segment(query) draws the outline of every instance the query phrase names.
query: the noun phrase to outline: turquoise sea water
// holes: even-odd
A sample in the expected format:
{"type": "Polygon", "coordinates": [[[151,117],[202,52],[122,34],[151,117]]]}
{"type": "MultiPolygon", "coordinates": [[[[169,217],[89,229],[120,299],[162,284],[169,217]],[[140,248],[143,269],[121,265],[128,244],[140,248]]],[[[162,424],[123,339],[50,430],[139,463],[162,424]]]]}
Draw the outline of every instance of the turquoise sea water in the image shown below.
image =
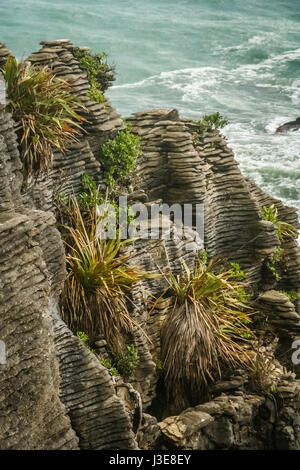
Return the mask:
{"type": "Polygon", "coordinates": [[[155,107],[177,108],[181,114],[198,119],[205,113],[219,111],[229,119],[230,123],[224,131],[244,173],[250,176],[267,191],[300,209],[300,131],[281,135],[274,135],[275,128],[280,124],[300,116],[300,0],[171,0],[0,0],[0,41],[5,42],[19,58],[38,49],[40,41],[47,39],[68,38],[77,44],[90,46],[95,52],[105,50],[116,65],[118,74],[115,85],[108,94],[116,108],[125,116],[136,111],[155,107]]]}

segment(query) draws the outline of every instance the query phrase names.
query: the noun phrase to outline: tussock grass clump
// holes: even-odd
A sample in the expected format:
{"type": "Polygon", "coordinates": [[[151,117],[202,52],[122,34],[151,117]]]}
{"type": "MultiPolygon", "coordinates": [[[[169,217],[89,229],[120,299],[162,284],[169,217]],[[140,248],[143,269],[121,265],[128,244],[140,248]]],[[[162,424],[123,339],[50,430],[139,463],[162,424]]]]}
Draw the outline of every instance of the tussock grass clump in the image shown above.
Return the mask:
{"type": "Polygon", "coordinates": [[[7,96],[8,100],[7,111],[11,112],[17,126],[21,157],[23,164],[25,177],[45,171],[51,167],[54,147],[64,152],[68,144],[77,140],[77,136],[81,131],[80,121],[85,120],[77,113],[78,109],[83,108],[78,99],[72,92],[70,85],[66,82],[55,77],[51,71],[46,68],[37,68],[23,62],[19,64],[15,57],[9,56],[2,72],[7,86],[7,96]]]}
{"type": "Polygon", "coordinates": [[[250,318],[244,311],[246,307],[243,301],[243,285],[234,279],[235,273],[231,270],[218,274],[214,274],[212,262],[206,266],[200,262],[196,268],[194,274],[190,273],[186,266],[186,275],[179,277],[170,274],[169,286],[171,293],[174,298],[174,306],[162,329],[161,340],[161,356],[165,378],[165,383],[170,397],[178,408],[182,409],[190,404],[190,399],[199,399],[199,392],[204,390],[210,380],[221,375],[221,365],[235,366],[243,364],[246,360],[245,343],[250,336],[249,324],[250,318]]]}
{"type": "Polygon", "coordinates": [[[283,372],[277,367],[273,356],[262,348],[257,345],[257,349],[249,358],[247,365],[248,378],[250,387],[254,392],[270,396],[276,392],[277,384],[283,372]]]}
{"type": "Polygon", "coordinates": [[[92,341],[100,332],[105,338],[112,352],[119,353],[124,349],[126,336],[132,332],[135,325],[128,310],[128,305],[130,301],[130,292],[134,284],[143,279],[154,276],[137,268],[127,265],[127,256],[120,254],[121,246],[129,240],[121,241],[119,237],[115,239],[101,239],[96,228],[100,220],[97,214],[96,208],[86,211],[83,216],[77,201],[73,199],[71,203],[72,207],[73,221],[72,226],[67,227],[66,245],[67,249],[67,263],[68,273],[62,295],[62,315],[64,320],[73,331],[84,331],[92,341]]]}

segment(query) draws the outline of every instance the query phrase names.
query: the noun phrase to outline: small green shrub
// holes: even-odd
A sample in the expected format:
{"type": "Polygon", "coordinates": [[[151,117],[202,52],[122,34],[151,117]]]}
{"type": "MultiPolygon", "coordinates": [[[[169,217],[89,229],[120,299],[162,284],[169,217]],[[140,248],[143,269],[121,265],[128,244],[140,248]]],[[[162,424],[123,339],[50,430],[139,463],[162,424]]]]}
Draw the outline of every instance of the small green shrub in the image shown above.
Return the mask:
{"type": "Polygon", "coordinates": [[[111,369],[112,365],[111,367],[111,363],[109,359],[107,359],[99,358],[99,360],[100,364],[104,366],[105,368],[110,369],[111,369]]]}
{"type": "Polygon", "coordinates": [[[247,273],[241,269],[240,265],[238,263],[232,262],[230,264],[231,268],[230,270],[233,278],[238,281],[242,281],[246,279],[247,277],[247,273]]]}
{"type": "Polygon", "coordinates": [[[78,331],[76,334],[79,339],[81,340],[84,345],[88,347],[89,342],[89,338],[87,334],[81,331],[78,331]]]}
{"type": "Polygon", "coordinates": [[[206,132],[210,129],[221,129],[225,127],[228,123],[228,120],[222,116],[219,112],[214,113],[209,115],[205,115],[197,122],[198,126],[197,133],[200,134],[206,132]]]}
{"type": "Polygon", "coordinates": [[[114,139],[110,140],[102,146],[102,158],[101,162],[104,169],[104,176],[106,184],[110,187],[114,187],[116,183],[124,184],[128,181],[128,177],[134,169],[136,158],[141,154],[140,139],[138,136],[133,135],[130,131],[129,126],[124,130],[120,131],[114,139]]]}
{"type": "Polygon", "coordinates": [[[280,290],[279,292],[285,295],[290,301],[291,302],[293,303],[294,302],[298,299],[298,293],[296,291],[292,290],[287,292],[288,291],[280,290]]]}
{"type": "MultiPolygon", "coordinates": [[[[116,201],[108,199],[110,196],[107,190],[105,197],[102,194],[99,189],[95,180],[86,173],[82,174],[82,191],[78,196],[76,200],[83,217],[84,223],[89,224],[89,219],[91,212],[95,210],[96,207],[102,205],[114,208],[115,212],[113,215],[110,210],[104,211],[101,215],[102,220],[106,219],[106,227],[108,228],[110,221],[115,225],[116,223],[116,235],[123,239],[127,237],[128,233],[122,234],[123,227],[119,223],[121,215],[124,219],[123,211],[126,213],[127,223],[127,227],[135,221],[135,215],[130,205],[124,207],[120,206],[116,201]],[[113,221],[109,219],[113,217],[113,221]]],[[[76,227],[76,221],[74,217],[73,202],[74,197],[70,197],[65,193],[62,192],[56,195],[56,217],[62,236],[67,243],[71,243],[68,227],[76,227]]]]}
{"type": "Polygon", "coordinates": [[[192,136],[193,140],[193,145],[195,146],[199,145],[200,141],[200,137],[199,136],[201,132],[200,133],[199,129],[195,132],[194,132],[192,136]]]}
{"type": "Polygon", "coordinates": [[[81,331],[78,331],[76,334],[79,339],[81,340],[85,347],[90,350],[93,354],[95,353],[94,349],[91,348],[89,344],[89,336],[85,333],[81,331]]]}
{"type": "Polygon", "coordinates": [[[114,376],[120,376],[120,374],[118,370],[116,368],[112,367],[110,370],[111,375],[114,376]]]}
{"type": "Polygon", "coordinates": [[[163,375],[163,364],[161,360],[159,359],[155,361],[156,371],[157,376],[160,377],[163,375]]]}
{"type": "Polygon", "coordinates": [[[280,270],[280,264],[282,260],[284,252],[284,249],[280,247],[277,247],[274,252],[270,255],[269,256],[267,260],[266,265],[273,275],[275,277],[276,281],[280,281],[281,277],[279,272],[280,270]]]}
{"type": "Polygon", "coordinates": [[[68,196],[65,192],[61,192],[56,195],[56,200],[57,204],[63,207],[67,205],[68,203],[68,196]]]}
{"type": "MultiPolygon", "coordinates": [[[[273,204],[269,206],[264,206],[261,213],[262,219],[273,223],[275,227],[278,238],[282,244],[283,240],[286,238],[294,238],[297,236],[297,232],[296,228],[292,225],[288,223],[282,221],[278,219],[278,208],[273,204]]],[[[279,273],[281,265],[283,261],[284,249],[280,246],[267,258],[266,265],[273,275],[278,282],[281,278],[280,273],[279,273]]]]}
{"type": "MultiPolygon", "coordinates": [[[[251,295],[246,292],[244,288],[245,287],[239,286],[237,287],[236,288],[237,300],[242,303],[245,304],[247,304],[250,300],[251,299],[251,295]]],[[[241,318],[241,322],[243,323],[243,321],[241,318]]],[[[244,336],[242,337],[248,337],[246,336],[242,335],[244,336]]]]}
{"type": "Polygon", "coordinates": [[[198,256],[198,260],[201,264],[206,265],[208,261],[208,253],[206,249],[202,249],[202,251],[201,249],[198,256]]]}
{"type": "MultiPolygon", "coordinates": [[[[84,191],[79,195],[79,204],[82,209],[90,210],[91,209],[98,205],[105,204],[109,204],[113,206],[115,210],[116,218],[116,223],[119,227],[120,207],[117,202],[108,199],[108,192],[105,199],[99,191],[99,188],[94,180],[85,172],[82,177],[82,183],[84,191]]],[[[132,210],[129,204],[126,208],[127,226],[135,220],[134,212],[132,210]]],[[[108,218],[108,213],[103,216],[108,218]]]]}
{"type": "Polygon", "coordinates": [[[268,260],[267,265],[267,266],[272,273],[275,278],[277,282],[281,280],[281,276],[278,272],[275,266],[273,266],[268,260]]]}
{"type": "Polygon", "coordinates": [[[87,92],[87,95],[91,100],[99,103],[102,104],[106,102],[106,98],[98,87],[98,84],[95,78],[92,78],[90,82],[90,88],[87,92]]]}
{"type": "Polygon", "coordinates": [[[113,364],[122,376],[129,377],[133,372],[139,364],[139,360],[140,361],[138,352],[134,345],[129,345],[123,352],[119,354],[114,356],[113,364]]]}
{"type": "Polygon", "coordinates": [[[74,57],[79,60],[81,68],[87,71],[90,88],[87,94],[91,100],[101,103],[105,103],[105,98],[103,94],[112,84],[115,79],[115,67],[107,63],[107,55],[103,52],[99,54],[90,54],[89,52],[78,49],[74,49],[73,52],[74,57]]]}
{"type": "Polygon", "coordinates": [[[100,364],[107,368],[112,376],[120,376],[120,374],[116,368],[112,366],[111,361],[108,359],[99,358],[99,360],[100,364]]]}

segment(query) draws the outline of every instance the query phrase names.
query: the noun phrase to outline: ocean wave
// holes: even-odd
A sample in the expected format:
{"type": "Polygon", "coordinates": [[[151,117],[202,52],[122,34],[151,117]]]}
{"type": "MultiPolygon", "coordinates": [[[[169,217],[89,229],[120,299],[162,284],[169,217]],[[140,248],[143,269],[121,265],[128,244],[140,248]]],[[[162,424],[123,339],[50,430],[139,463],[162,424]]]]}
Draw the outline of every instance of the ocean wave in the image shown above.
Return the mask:
{"type": "Polygon", "coordinates": [[[159,75],[155,75],[151,76],[139,81],[131,83],[127,83],[119,85],[113,85],[111,88],[111,90],[123,89],[131,89],[141,87],[145,85],[153,84],[155,81],[157,79],[161,76],[159,75]]]}
{"type": "Polygon", "coordinates": [[[257,46],[258,45],[264,45],[272,43],[275,39],[276,37],[276,33],[272,32],[265,32],[267,33],[252,36],[245,41],[240,44],[237,45],[224,47],[225,46],[219,46],[215,49],[219,52],[221,51],[223,52],[246,51],[253,47],[253,45],[257,46]]]}
{"type": "MultiPolygon", "coordinates": [[[[172,94],[174,103],[179,101],[191,105],[193,110],[194,103],[204,108],[206,102],[212,102],[215,108],[220,108],[225,112],[232,110],[244,112],[252,109],[253,103],[258,100],[258,107],[260,107],[262,98],[272,93],[272,99],[276,100],[276,93],[287,97],[293,106],[300,103],[300,80],[295,80],[291,83],[282,83],[272,66],[270,61],[263,64],[249,64],[230,69],[223,67],[210,67],[206,66],[171,70],[162,72],[132,83],[127,83],[113,86],[110,93],[114,96],[117,92],[118,98],[126,91],[131,94],[137,93],[155,97],[156,102],[164,102],[164,93],[172,94]],[[248,92],[252,89],[266,89],[267,95],[261,91],[261,99],[256,94],[255,98],[248,92]]],[[[280,54],[281,59],[285,60],[289,54],[280,54]]]]}
{"type": "Polygon", "coordinates": [[[247,40],[248,44],[257,44],[255,45],[265,44],[271,41],[273,41],[276,35],[276,34],[272,32],[269,32],[262,35],[255,35],[247,40]]]}
{"type": "Polygon", "coordinates": [[[300,181],[299,154],[298,150],[300,133],[295,132],[291,132],[283,134],[275,134],[276,128],[285,121],[290,120],[290,116],[286,115],[278,115],[269,120],[264,124],[255,119],[246,123],[234,123],[230,124],[224,128],[224,132],[228,140],[229,146],[233,149],[235,156],[239,163],[241,171],[255,180],[258,185],[267,192],[300,210],[300,181]]]}
{"type": "Polygon", "coordinates": [[[288,62],[295,61],[300,59],[300,48],[297,49],[289,50],[283,53],[278,54],[274,54],[259,63],[253,64],[249,64],[241,65],[237,70],[244,71],[251,71],[256,72],[265,69],[269,70],[274,68],[274,66],[279,66],[284,64],[288,62]]]}

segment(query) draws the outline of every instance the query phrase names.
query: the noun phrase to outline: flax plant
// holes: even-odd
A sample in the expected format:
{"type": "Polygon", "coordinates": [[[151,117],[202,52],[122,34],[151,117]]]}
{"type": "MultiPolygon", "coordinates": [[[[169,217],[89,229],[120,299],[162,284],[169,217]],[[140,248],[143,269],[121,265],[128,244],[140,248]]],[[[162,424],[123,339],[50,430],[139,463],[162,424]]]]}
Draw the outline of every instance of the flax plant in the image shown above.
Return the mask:
{"type": "Polygon", "coordinates": [[[288,237],[293,238],[297,238],[297,229],[293,225],[278,219],[278,208],[273,204],[269,206],[264,206],[262,210],[262,216],[263,220],[272,222],[275,226],[277,235],[280,241],[288,237]]]}
{"type": "Polygon", "coordinates": [[[69,144],[75,141],[82,130],[80,123],[84,118],[78,114],[78,110],[84,108],[77,97],[73,94],[70,85],[65,81],[58,78],[46,67],[36,67],[24,62],[19,63],[15,57],[9,56],[2,72],[6,82],[8,103],[6,111],[11,112],[16,124],[16,129],[18,137],[21,157],[23,164],[25,178],[46,171],[51,168],[54,148],[64,152],[69,144]]]}
{"type": "Polygon", "coordinates": [[[221,376],[222,364],[232,367],[246,363],[245,343],[251,334],[248,325],[250,321],[249,315],[245,311],[246,307],[244,303],[245,293],[242,284],[234,279],[232,270],[218,274],[213,273],[212,261],[206,266],[200,262],[192,275],[186,265],[186,272],[184,276],[175,276],[170,273],[169,288],[174,299],[173,308],[162,329],[161,338],[161,356],[167,390],[177,407],[182,409],[189,405],[189,398],[196,397],[205,389],[209,381],[221,376]]]}
{"type": "Polygon", "coordinates": [[[130,294],[133,286],[143,279],[156,277],[157,275],[145,272],[137,267],[133,267],[128,264],[128,256],[120,253],[121,247],[132,240],[121,240],[117,234],[116,239],[101,239],[97,229],[99,219],[96,208],[89,210],[88,218],[86,210],[84,218],[76,199],[72,199],[73,225],[68,227],[67,248],[67,262],[68,274],[62,296],[62,315],[69,327],[74,331],[84,331],[93,340],[99,333],[104,336],[112,353],[120,353],[124,348],[126,337],[133,332],[133,328],[137,326],[131,317],[129,311],[129,307],[131,300],[130,294]]]}

